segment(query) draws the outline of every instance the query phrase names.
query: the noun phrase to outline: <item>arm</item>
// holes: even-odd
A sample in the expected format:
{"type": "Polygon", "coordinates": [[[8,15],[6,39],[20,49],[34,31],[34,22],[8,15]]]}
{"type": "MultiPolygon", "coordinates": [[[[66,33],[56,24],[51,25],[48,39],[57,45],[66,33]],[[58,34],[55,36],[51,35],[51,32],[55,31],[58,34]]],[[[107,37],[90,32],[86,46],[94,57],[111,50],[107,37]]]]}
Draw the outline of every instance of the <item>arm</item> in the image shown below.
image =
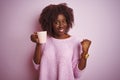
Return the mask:
{"type": "Polygon", "coordinates": [[[87,59],[89,55],[88,52],[91,42],[92,41],[86,39],[81,42],[82,48],[82,54],[81,54],[78,66],[79,69],[82,70],[86,67],[87,59]]]}
{"type": "Polygon", "coordinates": [[[83,52],[81,55],[78,66],[79,69],[82,70],[86,67],[87,59],[88,55],[85,54],[89,54],[84,52],[83,52]]]}
{"type": "Polygon", "coordinates": [[[41,56],[41,45],[37,43],[36,45],[35,52],[33,58],[33,59],[36,64],[40,64],[41,56]]]}
{"type": "Polygon", "coordinates": [[[41,44],[39,42],[38,37],[36,33],[35,33],[31,35],[31,41],[36,43],[35,51],[34,54],[33,59],[36,64],[40,64],[41,56],[41,44]]]}

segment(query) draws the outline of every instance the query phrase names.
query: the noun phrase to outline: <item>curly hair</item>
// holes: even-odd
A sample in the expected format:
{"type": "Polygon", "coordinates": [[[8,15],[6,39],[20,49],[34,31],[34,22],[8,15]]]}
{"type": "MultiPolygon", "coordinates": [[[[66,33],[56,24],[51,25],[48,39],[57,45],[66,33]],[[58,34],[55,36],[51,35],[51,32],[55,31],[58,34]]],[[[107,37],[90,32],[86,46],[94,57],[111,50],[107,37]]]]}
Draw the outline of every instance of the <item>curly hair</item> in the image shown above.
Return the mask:
{"type": "Polygon", "coordinates": [[[62,3],[57,5],[51,4],[49,5],[43,9],[39,19],[39,22],[43,31],[47,31],[48,35],[52,36],[53,34],[54,36],[53,30],[52,26],[53,28],[53,24],[57,18],[57,17],[59,14],[63,14],[65,16],[68,27],[67,25],[67,33],[71,27],[72,29],[73,22],[74,24],[74,20],[73,9],[69,7],[68,7],[66,3],[62,3]]]}

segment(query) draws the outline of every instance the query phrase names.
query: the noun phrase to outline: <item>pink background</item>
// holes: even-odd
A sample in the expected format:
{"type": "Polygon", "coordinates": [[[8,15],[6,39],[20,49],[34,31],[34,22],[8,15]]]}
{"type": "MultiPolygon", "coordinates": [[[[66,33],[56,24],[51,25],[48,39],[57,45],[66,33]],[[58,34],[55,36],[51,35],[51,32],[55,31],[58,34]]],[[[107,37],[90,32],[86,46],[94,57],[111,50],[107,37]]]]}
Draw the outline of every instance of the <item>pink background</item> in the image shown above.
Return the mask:
{"type": "Polygon", "coordinates": [[[118,0],[65,0],[15,0],[0,0],[0,80],[35,80],[37,76],[32,64],[32,58],[34,51],[35,44],[30,41],[30,36],[33,32],[41,30],[39,28],[38,19],[42,9],[47,5],[51,3],[56,3],[67,2],[69,7],[70,6],[74,9],[75,21],[74,27],[69,33],[72,35],[78,36],[81,40],[85,38],[92,40],[92,44],[89,52],[90,56],[88,60],[86,69],[84,73],[81,78],[81,80],[120,80],[120,49],[119,44],[120,46],[120,31],[120,1],[118,0]]]}

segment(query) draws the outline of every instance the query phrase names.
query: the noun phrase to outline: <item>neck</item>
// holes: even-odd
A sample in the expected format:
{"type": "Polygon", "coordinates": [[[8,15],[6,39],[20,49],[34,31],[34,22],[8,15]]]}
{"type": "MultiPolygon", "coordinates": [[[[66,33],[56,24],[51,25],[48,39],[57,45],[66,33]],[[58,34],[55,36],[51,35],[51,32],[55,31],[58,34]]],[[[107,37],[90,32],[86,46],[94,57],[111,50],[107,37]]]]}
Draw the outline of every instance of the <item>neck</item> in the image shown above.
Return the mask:
{"type": "Polygon", "coordinates": [[[59,36],[54,35],[53,37],[57,39],[65,39],[70,37],[70,35],[66,34],[59,36]]]}

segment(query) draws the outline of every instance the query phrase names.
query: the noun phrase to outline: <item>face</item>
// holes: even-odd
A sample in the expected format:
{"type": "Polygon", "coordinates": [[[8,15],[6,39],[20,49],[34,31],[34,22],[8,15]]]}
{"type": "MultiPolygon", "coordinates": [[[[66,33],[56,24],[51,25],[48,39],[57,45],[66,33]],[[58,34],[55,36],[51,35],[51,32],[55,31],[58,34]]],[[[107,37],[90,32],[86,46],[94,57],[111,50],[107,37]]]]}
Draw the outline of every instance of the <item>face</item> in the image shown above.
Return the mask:
{"type": "Polygon", "coordinates": [[[61,37],[65,36],[67,29],[67,24],[65,16],[61,14],[59,14],[56,20],[53,24],[53,26],[54,36],[61,37]]]}

